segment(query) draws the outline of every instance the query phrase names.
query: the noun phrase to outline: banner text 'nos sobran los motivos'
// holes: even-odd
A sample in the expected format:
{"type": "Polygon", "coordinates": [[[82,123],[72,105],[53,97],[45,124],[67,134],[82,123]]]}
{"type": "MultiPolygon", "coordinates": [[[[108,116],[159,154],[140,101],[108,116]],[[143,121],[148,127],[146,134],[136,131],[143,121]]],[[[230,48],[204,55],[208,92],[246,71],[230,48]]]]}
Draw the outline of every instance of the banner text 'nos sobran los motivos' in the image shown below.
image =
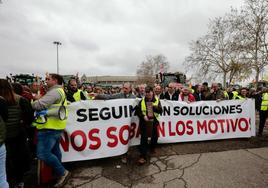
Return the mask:
{"type": "MultiPolygon", "coordinates": [[[[116,156],[127,152],[128,148],[134,145],[138,145],[140,141],[139,120],[135,113],[135,108],[140,99],[117,99],[115,100],[91,100],[72,103],[68,108],[69,112],[68,115],[67,126],[61,140],[62,158],[62,162],[85,160],[116,156]]],[[[202,101],[189,104],[184,102],[161,100],[163,111],[160,120],[160,125],[158,129],[159,138],[157,143],[170,143],[196,141],[233,138],[238,138],[255,136],[255,108],[253,99],[245,100],[229,100],[217,102],[215,101],[202,101]]]]}

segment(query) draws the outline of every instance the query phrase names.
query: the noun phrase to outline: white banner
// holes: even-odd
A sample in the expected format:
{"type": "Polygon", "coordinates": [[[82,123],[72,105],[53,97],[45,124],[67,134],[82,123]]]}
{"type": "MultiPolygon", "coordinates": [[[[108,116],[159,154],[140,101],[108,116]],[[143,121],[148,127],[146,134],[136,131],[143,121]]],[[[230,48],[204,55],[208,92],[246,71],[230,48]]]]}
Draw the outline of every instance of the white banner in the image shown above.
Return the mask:
{"type": "MultiPolygon", "coordinates": [[[[69,113],[66,130],[61,140],[62,158],[62,162],[85,160],[116,156],[127,152],[129,146],[135,145],[139,145],[140,133],[138,128],[139,120],[135,113],[135,108],[140,99],[117,99],[115,100],[90,100],[73,103],[68,107],[69,113]]],[[[158,143],[169,143],[195,141],[248,137],[255,136],[255,108],[253,99],[245,100],[228,100],[219,102],[213,101],[202,101],[189,104],[184,102],[161,100],[163,111],[160,120],[160,125],[158,129],[159,136],[158,143]]]]}

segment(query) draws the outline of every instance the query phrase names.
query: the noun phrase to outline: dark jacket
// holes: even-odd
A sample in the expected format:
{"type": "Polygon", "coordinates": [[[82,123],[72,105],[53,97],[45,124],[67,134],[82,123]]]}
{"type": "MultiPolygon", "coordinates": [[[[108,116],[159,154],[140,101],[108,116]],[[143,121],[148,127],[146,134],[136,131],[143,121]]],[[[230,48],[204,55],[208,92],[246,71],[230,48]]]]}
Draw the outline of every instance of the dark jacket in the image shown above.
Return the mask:
{"type": "Polygon", "coordinates": [[[262,99],[262,93],[255,93],[257,94],[250,96],[255,99],[255,109],[258,111],[260,111],[261,107],[262,99]]]}
{"type": "Polygon", "coordinates": [[[225,99],[224,92],[222,90],[218,90],[213,93],[210,93],[209,98],[208,96],[209,100],[219,100],[217,99],[224,100],[225,99]]]}
{"type": "Polygon", "coordinates": [[[17,103],[17,104],[8,106],[8,118],[6,124],[7,135],[7,139],[17,137],[21,132],[23,128],[26,128],[26,126],[30,126],[34,118],[33,114],[33,110],[28,100],[23,97],[17,95],[15,96],[17,103]]]}
{"type": "Polygon", "coordinates": [[[4,121],[6,121],[8,117],[8,108],[6,100],[4,98],[0,97],[0,114],[4,121]]]}
{"type": "Polygon", "coordinates": [[[178,92],[174,92],[170,98],[170,96],[168,92],[165,92],[164,97],[164,99],[169,100],[178,101],[178,92]]]}
{"type": "Polygon", "coordinates": [[[205,91],[202,91],[203,100],[208,101],[206,100],[211,100],[211,95],[209,90],[205,91]]]}
{"type": "MultiPolygon", "coordinates": [[[[68,90],[66,93],[67,101],[72,102],[76,102],[73,96],[75,92],[76,94],[77,91],[68,90]]],[[[84,94],[81,90],[80,93],[81,100],[87,100],[86,96],[84,94]]]]}
{"type": "Polygon", "coordinates": [[[161,93],[159,96],[159,99],[165,99],[164,94],[165,93],[161,93]]]}
{"type": "Polygon", "coordinates": [[[195,97],[195,101],[200,101],[205,100],[205,98],[203,94],[204,93],[199,93],[195,92],[193,95],[195,97]]]}
{"type": "Polygon", "coordinates": [[[7,104],[4,98],[0,97],[0,146],[4,143],[6,135],[6,128],[5,121],[7,120],[8,116],[8,111],[7,104]]]}

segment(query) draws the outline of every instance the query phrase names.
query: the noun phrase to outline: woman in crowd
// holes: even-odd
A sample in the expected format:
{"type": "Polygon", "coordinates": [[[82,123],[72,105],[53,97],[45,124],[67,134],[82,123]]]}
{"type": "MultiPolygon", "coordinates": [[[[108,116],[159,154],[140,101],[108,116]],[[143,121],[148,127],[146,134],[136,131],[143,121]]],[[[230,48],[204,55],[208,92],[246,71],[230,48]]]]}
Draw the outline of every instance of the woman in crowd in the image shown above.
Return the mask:
{"type": "Polygon", "coordinates": [[[25,121],[31,120],[33,115],[29,106],[28,107],[29,103],[25,103],[22,101],[28,101],[23,99],[21,96],[14,94],[14,93],[10,84],[6,79],[0,79],[0,96],[6,100],[8,107],[8,118],[6,122],[6,141],[5,141],[7,152],[7,176],[9,184],[13,187],[12,185],[14,182],[15,186],[20,188],[24,186],[23,177],[25,172],[30,169],[30,158],[29,151],[27,147],[27,144],[25,128],[23,125],[30,123],[25,121]]]}
{"type": "Polygon", "coordinates": [[[31,125],[33,120],[33,116],[34,112],[31,106],[31,103],[30,103],[34,98],[31,92],[32,91],[26,91],[24,86],[23,86],[19,83],[12,83],[11,85],[15,94],[16,94],[23,97],[20,98],[20,103],[24,105],[21,105],[26,107],[24,109],[28,111],[24,112],[23,119],[24,126],[27,134],[28,144],[32,158],[36,158],[36,138],[35,133],[36,135],[36,128],[31,125]],[[31,119],[26,119],[29,118],[31,119]],[[33,97],[30,97],[31,96],[33,97]]]}

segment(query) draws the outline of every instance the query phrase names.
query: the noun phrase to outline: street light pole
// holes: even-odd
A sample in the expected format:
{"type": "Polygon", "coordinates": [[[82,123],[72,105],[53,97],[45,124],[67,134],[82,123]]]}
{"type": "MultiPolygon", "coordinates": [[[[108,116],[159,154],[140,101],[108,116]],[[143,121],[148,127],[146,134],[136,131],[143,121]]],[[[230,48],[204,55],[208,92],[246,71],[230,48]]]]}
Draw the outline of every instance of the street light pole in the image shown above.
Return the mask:
{"type": "Polygon", "coordinates": [[[58,46],[62,44],[62,43],[58,41],[54,41],[53,44],[55,44],[57,48],[57,74],[59,74],[59,61],[58,50],[58,46]]]}

